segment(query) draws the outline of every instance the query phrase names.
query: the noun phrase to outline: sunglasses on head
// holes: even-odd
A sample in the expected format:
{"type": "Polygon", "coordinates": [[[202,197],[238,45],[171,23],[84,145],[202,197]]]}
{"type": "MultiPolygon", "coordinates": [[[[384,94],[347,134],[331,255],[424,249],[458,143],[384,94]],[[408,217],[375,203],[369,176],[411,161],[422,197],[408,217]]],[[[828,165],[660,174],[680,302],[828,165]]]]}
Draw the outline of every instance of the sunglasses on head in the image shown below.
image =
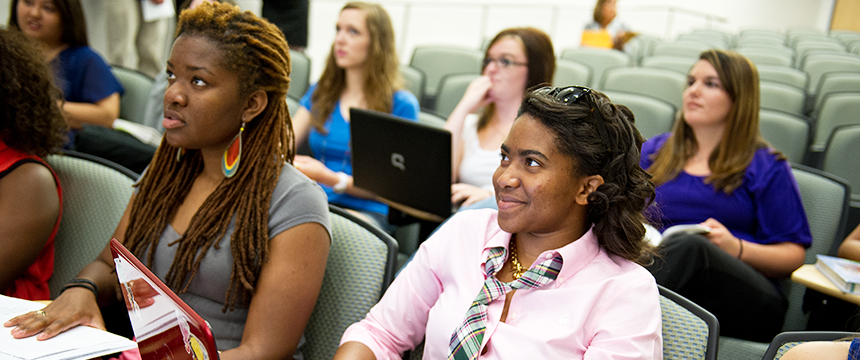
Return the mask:
{"type": "Polygon", "coordinates": [[[577,102],[579,99],[584,98],[592,116],[592,120],[597,126],[598,132],[605,145],[611,150],[611,143],[608,135],[608,131],[604,120],[599,110],[590,95],[593,90],[587,87],[573,85],[575,86],[557,87],[544,87],[534,91],[536,93],[543,94],[552,97],[556,100],[566,105],[571,105],[577,102]]]}

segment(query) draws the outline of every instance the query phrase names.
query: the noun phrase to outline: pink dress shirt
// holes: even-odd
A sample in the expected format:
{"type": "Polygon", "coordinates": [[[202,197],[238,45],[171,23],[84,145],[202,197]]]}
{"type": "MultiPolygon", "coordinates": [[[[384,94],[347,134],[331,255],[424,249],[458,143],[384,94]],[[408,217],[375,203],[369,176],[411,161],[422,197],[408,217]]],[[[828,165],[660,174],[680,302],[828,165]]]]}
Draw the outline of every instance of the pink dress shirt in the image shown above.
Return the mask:
{"type": "MultiPolygon", "coordinates": [[[[517,290],[511,302],[506,322],[499,322],[504,306],[504,296],[490,303],[482,359],[662,359],[661,316],[658,291],[653,276],[639,265],[601,251],[590,229],[583,237],[559,249],[542,253],[540,257],[551,257],[557,252],[563,256],[563,267],[557,280],[534,290],[517,290]]],[[[419,248],[414,258],[394,281],[377,305],[372,308],[366,318],[348,328],[340,342],[358,341],[369,347],[378,359],[400,359],[402,352],[412,349],[424,339],[424,359],[447,359],[449,340],[485,281],[483,269],[487,249],[500,246],[507,247],[512,235],[499,229],[496,210],[482,209],[460,212],[453,217],[419,248]]]]}

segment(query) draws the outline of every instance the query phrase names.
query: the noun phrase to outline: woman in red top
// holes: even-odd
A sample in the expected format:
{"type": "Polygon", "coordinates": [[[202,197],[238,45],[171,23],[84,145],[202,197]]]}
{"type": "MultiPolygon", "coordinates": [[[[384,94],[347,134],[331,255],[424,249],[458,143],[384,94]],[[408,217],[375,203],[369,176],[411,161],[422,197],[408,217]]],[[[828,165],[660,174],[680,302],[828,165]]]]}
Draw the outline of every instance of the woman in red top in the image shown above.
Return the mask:
{"type": "Polygon", "coordinates": [[[59,182],[51,168],[40,158],[62,147],[67,128],[58,104],[61,94],[53,84],[51,74],[38,48],[21,34],[15,31],[0,30],[0,89],[0,130],[0,211],[0,271],[0,294],[33,300],[42,300],[51,298],[47,283],[53,272],[54,249],[53,243],[60,220],[62,196],[59,182]]]}

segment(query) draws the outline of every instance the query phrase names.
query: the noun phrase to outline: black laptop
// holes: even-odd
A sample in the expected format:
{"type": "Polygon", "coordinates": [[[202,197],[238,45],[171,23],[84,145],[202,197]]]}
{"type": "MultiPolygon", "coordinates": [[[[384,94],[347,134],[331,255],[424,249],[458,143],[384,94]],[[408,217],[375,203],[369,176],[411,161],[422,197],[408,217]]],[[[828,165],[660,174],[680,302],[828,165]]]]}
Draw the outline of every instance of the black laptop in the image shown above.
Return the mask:
{"type": "Polygon", "coordinates": [[[390,114],[374,111],[350,108],[352,157],[354,185],[372,192],[391,201],[445,218],[452,214],[451,195],[451,134],[447,131],[404,119],[390,114]]]}

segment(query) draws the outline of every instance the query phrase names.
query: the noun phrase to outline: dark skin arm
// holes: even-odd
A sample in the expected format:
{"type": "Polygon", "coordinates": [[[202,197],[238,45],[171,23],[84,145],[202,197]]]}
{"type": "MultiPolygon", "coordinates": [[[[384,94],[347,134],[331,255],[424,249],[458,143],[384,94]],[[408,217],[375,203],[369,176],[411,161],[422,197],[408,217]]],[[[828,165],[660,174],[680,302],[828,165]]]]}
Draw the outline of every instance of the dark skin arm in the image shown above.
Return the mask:
{"type": "Polygon", "coordinates": [[[46,243],[53,229],[59,215],[60,207],[56,184],[51,171],[42,164],[34,163],[23,163],[0,179],[0,240],[0,274],[0,290],[6,289],[13,284],[36,259],[46,243]]]}
{"type": "Polygon", "coordinates": [[[242,359],[278,359],[291,358],[297,347],[315,305],[321,286],[330,243],[328,234],[323,226],[317,223],[303,223],[285,231],[270,240],[269,260],[263,267],[250,305],[247,319],[240,346],[223,352],[220,356],[221,360],[242,359]]]}
{"type": "MultiPolygon", "coordinates": [[[[79,325],[89,326],[101,329],[105,329],[104,321],[98,305],[104,306],[117,301],[115,287],[118,281],[114,269],[110,248],[108,243],[96,259],[88,265],[78,274],[77,278],[87,279],[96,283],[99,289],[99,296],[98,300],[89,289],[76,287],[66,290],[44,309],[46,316],[41,316],[33,312],[16,317],[4,323],[5,328],[15,326],[11,333],[16,338],[23,338],[36,335],[38,340],[45,340],[53,337],[62,332],[79,325]]],[[[127,207],[113,236],[122,241],[128,224],[129,211],[133,198],[127,207]]]]}
{"type": "Polygon", "coordinates": [[[118,118],[120,110],[120,97],[119,93],[113,93],[107,97],[94,103],[64,102],[60,104],[65,116],[66,120],[70,127],[77,129],[81,129],[84,124],[95,125],[111,128],[114,120],[118,118]]]}

